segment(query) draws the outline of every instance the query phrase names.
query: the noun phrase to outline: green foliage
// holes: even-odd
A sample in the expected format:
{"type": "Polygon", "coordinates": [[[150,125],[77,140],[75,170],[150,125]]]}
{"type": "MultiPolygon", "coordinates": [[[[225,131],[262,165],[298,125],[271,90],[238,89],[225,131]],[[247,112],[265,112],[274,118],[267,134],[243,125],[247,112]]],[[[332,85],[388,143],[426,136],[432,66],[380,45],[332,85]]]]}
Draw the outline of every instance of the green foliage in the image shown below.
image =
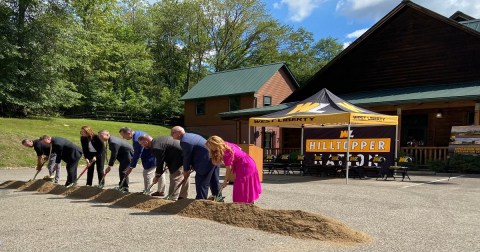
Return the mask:
{"type": "Polygon", "coordinates": [[[21,140],[37,138],[45,134],[67,138],[79,146],[80,146],[80,136],[79,132],[82,125],[90,125],[96,133],[103,129],[109,130],[112,135],[119,136],[118,130],[122,127],[126,126],[147,132],[153,136],[166,135],[170,135],[170,129],[159,126],[142,124],[92,120],[78,119],[52,118],[43,118],[24,119],[0,118],[0,130],[2,133],[2,137],[0,140],[0,153],[2,153],[2,157],[0,160],[0,168],[5,167],[33,167],[36,162],[36,156],[33,149],[26,148],[21,145],[21,140]]]}
{"type": "Polygon", "coordinates": [[[183,114],[182,103],[177,99],[210,72],[253,66],[276,62],[286,62],[301,84],[341,51],[342,45],[332,38],[315,41],[311,32],[301,28],[294,30],[290,26],[281,25],[266,12],[264,3],[258,0],[194,0],[188,1],[166,0],[149,5],[146,0],[52,0],[48,1],[28,0],[1,0],[0,8],[0,114],[12,116],[51,115],[105,111],[125,111],[130,114],[169,118],[179,117],[183,114]]]}
{"type": "Polygon", "coordinates": [[[300,153],[299,151],[294,151],[290,153],[289,156],[289,162],[294,162],[292,163],[298,162],[297,158],[300,153]]]}
{"type": "Polygon", "coordinates": [[[449,164],[451,170],[452,169],[462,173],[473,173],[477,174],[480,173],[480,156],[466,155],[462,155],[456,154],[451,157],[449,164]]]}
{"type": "Polygon", "coordinates": [[[432,161],[428,163],[428,167],[433,171],[438,172],[446,172],[447,170],[447,162],[445,161],[439,160],[435,160],[437,161],[432,161]]]}

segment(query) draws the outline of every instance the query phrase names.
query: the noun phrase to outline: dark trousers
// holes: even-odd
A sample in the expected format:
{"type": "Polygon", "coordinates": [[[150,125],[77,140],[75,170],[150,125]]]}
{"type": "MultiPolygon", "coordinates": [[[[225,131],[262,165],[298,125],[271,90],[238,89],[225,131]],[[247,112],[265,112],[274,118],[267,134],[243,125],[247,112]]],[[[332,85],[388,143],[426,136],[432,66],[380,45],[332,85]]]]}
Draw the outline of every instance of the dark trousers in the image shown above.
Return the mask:
{"type": "Polygon", "coordinates": [[[97,157],[97,160],[88,168],[87,173],[87,181],[86,185],[90,185],[91,186],[93,182],[94,172],[96,166],[97,168],[97,172],[99,184],[103,177],[104,169],[104,164],[103,160],[100,159],[102,158],[97,157]]]}
{"type": "Polygon", "coordinates": [[[121,187],[127,188],[130,186],[128,185],[129,181],[128,176],[125,180],[123,184],[124,185],[121,185],[122,181],[125,177],[126,175],[125,173],[128,168],[130,164],[130,159],[126,160],[119,161],[119,176],[120,180],[119,185],[121,187]]]}
{"type": "Polygon", "coordinates": [[[75,182],[75,181],[77,177],[77,169],[79,161],[80,158],[79,158],[75,160],[71,160],[67,162],[66,161],[67,179],[65,186],[67,186],[75,182]]]}
{"type": "Polygon", "coordinates": [[[220,191],[219,176],[219,168],[220,167],[216,166],[214,168],[210,170],[207,174],[202,174],[202,175],[197,173],[195,176],[195,183],[197,195],[196,194],[196,199],[207,199],[208,195],[208,192],[209,186],[213,195],[218,195],[219,191],[220,191]]]}

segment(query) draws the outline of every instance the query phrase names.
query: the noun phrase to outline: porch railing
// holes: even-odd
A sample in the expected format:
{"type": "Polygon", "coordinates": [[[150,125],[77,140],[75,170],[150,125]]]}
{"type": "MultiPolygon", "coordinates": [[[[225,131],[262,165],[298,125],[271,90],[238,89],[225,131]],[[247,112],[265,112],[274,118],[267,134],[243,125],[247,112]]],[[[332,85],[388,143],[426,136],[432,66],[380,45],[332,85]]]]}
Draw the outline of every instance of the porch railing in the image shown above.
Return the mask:
{"type": "MultiPolygon", "coordinates": [[[[408,155],[413,157],[415,165],[428,165],[429,162],[434,161],[443,160],[447,160],[448,152],[448,147],[400,147],[400,152],[406,153],[408,155]]],[[[264,155],[268,155],[271,154],[277,156],[284,154],[288,154],[294,152],[298,152],[301,150],[298,148],[264,148],[264,155]]]]}
{"type": "Polygon", "coordinates": [[[448,147],[400,147],[400,152],[406,153],[408,155],[413,157],[414,158],[414,162],[418,165],[426,165],[430,162],[432,161],[447,160],[448,154],[448,147]]]}
{"type": "Polygon", "coordinates": [[[285,154],[289,154],[293,152],[298,152],[301,150],[298,148],[265,148],[264,151],[264,155],[274,155],[278,157],[280,155],[285,154]]]}

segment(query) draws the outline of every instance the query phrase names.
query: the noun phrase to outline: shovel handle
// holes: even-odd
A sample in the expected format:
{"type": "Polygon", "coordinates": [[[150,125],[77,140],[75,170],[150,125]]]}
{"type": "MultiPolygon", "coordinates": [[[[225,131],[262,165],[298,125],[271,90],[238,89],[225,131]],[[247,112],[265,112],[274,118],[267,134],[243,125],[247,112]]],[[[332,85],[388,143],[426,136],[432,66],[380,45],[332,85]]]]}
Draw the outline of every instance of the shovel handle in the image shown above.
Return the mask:
{"type": "Polygon", "coordinates": [[[37,176],[41,170],[42,169],[38,170],[37,171],[34,176],[33,179],[34,180],[35,180],[37,176]]]}
{"type": "Polygon", "coordinates": [[[102,178],[100,182],[100,186],[105,180],[106,175],[110,172],[105,172],[107,173],[104,173],[102,178]]]}
{"type": "Polygon", "coordinates": [[[35,180],[38,174],[39,174],[47,160],[44,160],[41,164],[40,168],[38,169],[33,178],[33,180],[35,180]]]}
{"type": "Polygon", "coordinates": [[[168,196],[164,198],[169,200],[178,190],[187,180],[188,182],[189,177],[184,177],[182,181],[180,183],[174,190],[171,194],[167,195],[168,196]]]}
{"type": "Polygon", "coordinates": [[[77,182],[87,170],[94,162],[89,162],[86,167],[85,167],[81,173],[76,179],[74,183],[75,185],[77,182]]]}

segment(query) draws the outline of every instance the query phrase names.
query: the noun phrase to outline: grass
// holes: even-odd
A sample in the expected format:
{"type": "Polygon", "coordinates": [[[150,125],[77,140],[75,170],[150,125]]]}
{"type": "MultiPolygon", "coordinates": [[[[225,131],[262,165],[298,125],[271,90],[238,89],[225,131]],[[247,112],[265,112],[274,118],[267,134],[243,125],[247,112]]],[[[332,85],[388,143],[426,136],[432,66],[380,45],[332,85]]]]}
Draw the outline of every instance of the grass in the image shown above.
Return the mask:
{"type": "Polygon", "coordinates": [[[34,167],[36,163],[36,155],[34,149],[21,146],[22,139],[36,139],[43,135],[47,135],[63,137],[70,140],[80,147],[80,128],[86,124],[93,128],[95,132],[105,129],[109,130],[111,134],[120,137],[118,132],[120,128],[125,126],[144,131],[154,136],[166,135],[170,135],[170,129],[165,127],[160,126],[143,124],[108,121],[103,121],[80,119],[50,118],[20,119],[14,118],[0,118],[0,132],[2,132],[2,136],[0,139],[0,168],[34,167]]]}

